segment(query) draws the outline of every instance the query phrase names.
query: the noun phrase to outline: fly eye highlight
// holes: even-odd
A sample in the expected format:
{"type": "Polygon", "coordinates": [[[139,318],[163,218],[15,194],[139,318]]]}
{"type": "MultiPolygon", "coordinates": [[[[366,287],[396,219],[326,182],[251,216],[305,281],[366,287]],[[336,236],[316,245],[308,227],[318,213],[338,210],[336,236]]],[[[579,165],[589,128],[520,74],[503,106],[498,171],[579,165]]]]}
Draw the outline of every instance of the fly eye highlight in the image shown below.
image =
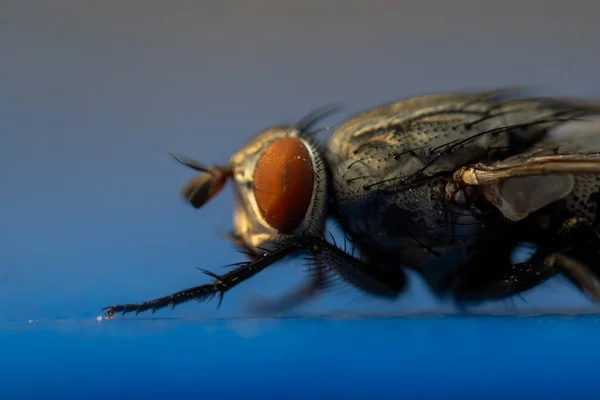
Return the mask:
{"type": "Polygon", "coordinates": [[[310,152],[301,140],[289,137],[275,140],[265,150],[258,160],[255,169],[253,180],[254,194],[257,205],[263,217],[269,225],[278,230],[284,232],[291,232],[301,224],[311,203],[315,178],[310,152]]]}

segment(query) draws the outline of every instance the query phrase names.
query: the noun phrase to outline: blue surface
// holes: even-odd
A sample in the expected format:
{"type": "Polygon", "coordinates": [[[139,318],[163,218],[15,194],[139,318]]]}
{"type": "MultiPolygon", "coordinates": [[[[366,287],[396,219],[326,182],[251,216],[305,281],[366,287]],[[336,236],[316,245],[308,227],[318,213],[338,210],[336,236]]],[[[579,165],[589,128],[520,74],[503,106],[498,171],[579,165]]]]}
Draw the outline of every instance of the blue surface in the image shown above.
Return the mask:
{"type": "Polygon", "coordinates": [[[233,398],[288,399],[325,398],[454,398],[469,399],[558,398],[569,399],[596,398],[600,387],[595,363],[600,358],[600,347],[596,345],[600,323],[599,316],[491,317],[444,317],[237,319],[205,321],[148,319],[103,321],[42,321],[14,325],[0,336],[3,344],[9,338],[10,348],[3,349],[1,399],[46,398],[66,399],[127,398],[170,399],[177,395],[187,398],[233,398]]]}

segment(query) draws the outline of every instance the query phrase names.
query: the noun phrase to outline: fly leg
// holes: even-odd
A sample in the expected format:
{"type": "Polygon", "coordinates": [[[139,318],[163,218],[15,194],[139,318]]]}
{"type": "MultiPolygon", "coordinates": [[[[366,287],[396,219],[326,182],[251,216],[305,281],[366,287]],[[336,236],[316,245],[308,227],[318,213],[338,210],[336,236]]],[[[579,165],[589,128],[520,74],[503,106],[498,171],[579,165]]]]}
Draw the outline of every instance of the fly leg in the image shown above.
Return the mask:
{"type": "Polygon", "coordinates": [[[221,236],[231,242],[238,251],[246,256],[248,260],[253,261],[258,258],[258,254],[247,244],[243,241],[242,236],[238,233],[234,231],[227,232],[221,233],[221,236]]]}
{"type": "Polygon", "coordinates": [[[378,263],[369,257],[364,256],[360,259],[323,240],[313,243],[309,257],[309,261],[317,268],[333,273],[347,283],[367,294],[377,297],[391,299],[397,298],[406,287],[406,275],[402,269],[395,267],[390,268],[383,264],[378,263]]]}
{"type": "Polygon", "coordinates": [[[451,278],[451,292],[458,305],[474,304],[490,300],[501,300],[522,293],[539,285],[558,274],[566,275],[580,290],[587,292],[595,300],[600,301],[600,285],[598,281],[598,267],[600,263],[599,242],[597,233],[583,220],[569,218],[555,235],[526,262],[511,264],[509,260],[511,240],[501,242],[493,247],[489,246],[479,251],[469,263],[451,278]]]}
{"type": "Polygon", "coordinates": [[[308,301],[317,297],[331,286],[332,281],[336,276],[359,290],[372,296],[389,299],[395,299],[404,290],[406,283],[406,276],[403,270],[394,265],[389,267],[383,262],[369,256],[365,253],[361,253],[361,259],[356,258],[345,251],[325,241],[313,242],[313,250],[305,260],[309,262],[311,276],[308,281],[291,291],[276,299],[271,300],[259,299],[254,301],[250,308],[254,312],[282,312],[296,307],[308,301]]]}
{"type": "MultiPolygon", "coordinates": [[[[279,248],[262,254],[231,271],[220,276],[207,271],[203,271],[214,278],[214,282],[180,291],[167,296],[144,302],[109,306],[104,308],[107,318],[112,318],[118,313],[125,314],[131,312],[139,313],[150,310],[154,312],[168,306],[174,307],[180,304],[193,300],[206,301],[219,294],[219,305],[225,293],[229,290],[260,272],[276,262],[300,252],[308,253],[307,261],[311,263],[315,271],[328,272],[335,274],[348,283],[363,291],[375,296],[390,298],[394,298],[398,296],[405,286],[405,275],[400,269],[383,269],[355,258],[322,238],[307,236],[301,236],[286,244],[282,244],[279,248]]],[[[302,294],[297,298],[302,299],[302,294]]]]}
{"type": "Polygon", "coordinates": [[[458,274],[453,277],[451,292],[456,304],[462,307],[494,300],[503,300],[530,290],[555,276],[556,272],[554,268],[541,262],[531,260],[526,262],[511,264],[508,260],[510,254],[506,254],[506,260],[487,260],[477,265],[467,265],[471,271],[463,275],[458,274]],[[485,273],[474,269],[486,269],[485,273]]]}
{"type": "Polygon", "coordinates": [[[566,221],[560,230],[558,236],[562,238],[564,242],[564,246],[569,246],[563,251],[555,252],[547,256],[544,260],[545,264],[561,272],[580,290],[585,293],[596,302],[600,302],[600,237],[598,233],[586,220],[573,218],[566,221]]]}
{"type": "MultiPolygon", "coordinates": [[[[270,300],[259,298],[250,301],[249,310],[254,313],[268,313],[284,311],[295,307],[313,298],[318,296],[325,287],[327,283],[327,277],[325,272],[321,269],[311,268],[309,272],[311,276],[308,281],[291,291],[281,296],[275,300],[270,300]]],[[[240,235],[232,232],[221,235],[231,241],[240,252],[246,255],[249,260],[255,260],[256,256],[252,249],[244,243],[240,235]]]]}
{"type": "Polygon", "coordinates": [[[292,309],[308,301],[317,297],[327,288],[328,280],[327,274],[325,270],[321,268],[310,268],[311,277],[305,282],[298,287],[280,296],[276,299],[256,298],[250,301],[249,309],[254,313],[266,313],[281,312],[292,309]]]}
{"type": "Polygon", "coordinates": [[[574,258],[558,253],[553,253],[545,259],[545,263],[552,267],[559,269],[571,280],[571,282],[595,301],[600,303],[600,282],[598,278],[588,266],[574,258]]]}
{"type": "Polygon", "coordinates": [[[168,306],[176,307],[178,305],[192,300],[205,301],[212,299],[214,296],[219,295],[219,305],[222,301],[224,294],[235,286],[252,277],[263,270],[270,265],[298,251],[299,247],[295,243],[285,246],[256,258],[252,261],[244,263],[239,267],[227,273],[219,276],[203,269],[203,272],[215,279],[212,283],[201,285],[183,290],[166,296],[148,301],[138,303],[115,305],[103,308],[107,318],[111,319],[118,313],[126,314],[132,312],[138,313],[150,310],[153,312],[168,306]]]}

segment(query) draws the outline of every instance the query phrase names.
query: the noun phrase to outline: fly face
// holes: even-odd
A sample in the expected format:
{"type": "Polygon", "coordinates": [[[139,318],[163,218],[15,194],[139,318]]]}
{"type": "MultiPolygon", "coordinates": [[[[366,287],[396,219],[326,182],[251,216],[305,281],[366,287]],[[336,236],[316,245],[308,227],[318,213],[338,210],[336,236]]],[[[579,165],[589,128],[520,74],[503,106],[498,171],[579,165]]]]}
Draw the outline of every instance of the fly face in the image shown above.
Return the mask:
{"type": "Polygon", "coordinates": [[[294,126],[273,126],[261,131],[231,157],[228,164],[224,166],[206,167],[191,159],[177,158],[179,162],[202,173],[189,181],[182,189],[182,195],[193,207],[199,208],[219,193],[228,180],[232,181],[235,200],[232,236],[233,240],[253,256],[273,248],[274,244],[286,243],[300,235],[318,235],[325,229],[327,180],[321,156],[313,138],[314,131],[309,130],[318,119],[308,117],[294,126]]]}

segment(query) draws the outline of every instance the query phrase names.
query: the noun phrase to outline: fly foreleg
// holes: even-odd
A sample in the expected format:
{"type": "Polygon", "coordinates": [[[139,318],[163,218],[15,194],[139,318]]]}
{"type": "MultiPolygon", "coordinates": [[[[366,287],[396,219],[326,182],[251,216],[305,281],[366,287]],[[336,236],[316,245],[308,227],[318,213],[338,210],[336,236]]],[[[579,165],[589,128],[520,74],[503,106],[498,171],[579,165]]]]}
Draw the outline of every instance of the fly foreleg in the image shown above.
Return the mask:
{"type": "Polygon", "coordinates": [[[219,294],[219,305],[225,293],[229,290],[260,272],[269,266],[284,258],[301,252],[308,253],[307,260],[318,273],[315,279],[304,288],[288,296],[281,305],[293,306],[315,295],[326,286],[325,274],[329,272],[335,274],[348,283],[363,291],[375,296],[391,298],[396,298],[405,286],[405,277],[402,270],[394,268],[383,268],[367,263],[355,258],[322,238],[311,236],[301,236],[288,243],[280,245],[276,250],[268,251],[252,260],[229,272],[220,276],[207,271],[202,271],[214,278],[212,283],[198,286],[174,293],[170,295],[145,302],[120,305],[114,305],[104,308],[107,318],[112,318],[118,313],[126,314],[132,312],[138,313],[150,310],[154,312],[168,306],[174,307],[178,305],[192,300],[207,301],[219,294]]]}
{"type": "Polygon", "coordinates": [[[226,292],[244,281],[252,277],[274,263],[287,256],[291,255],[301,249],[296,243],[291,243],[276,250],[265,253],[252,261],[246,262],[239,267],[225,274],[219,276],[208,271],[203,270],[204,273],[214,278],[212,283],[202,285],[186,289],[163,297],[148,301],[138,303],[118,305],[114,305],[103,308],[107,318],[111,319],[118,313],[126,314],[132,312],[138,313],[151,310],[153,313],[158,310],[170,306],[175,307],[180,304],[193,300],[202,301],[211,300],[214,296],[219,295],[219,305],[222,301],[223,297],[226,292]]]}
{"type": "Polygon", "coordinates": [[[321,238],[305,237],[301,241],[301,245],[308,253],[305,259],[309,264],[312,276],[306,283],[277,299],[271,300],[259,300],[252,305],[253,311],[264,312],[283,311],[297,306],[316,297],[330,286],[332,277],[336,277],[359,290],[372,296],[393,300],[405,289],[406,279],[404,271],[396,266],[390,267],[364,259],[359,259],[321,238]]]}

